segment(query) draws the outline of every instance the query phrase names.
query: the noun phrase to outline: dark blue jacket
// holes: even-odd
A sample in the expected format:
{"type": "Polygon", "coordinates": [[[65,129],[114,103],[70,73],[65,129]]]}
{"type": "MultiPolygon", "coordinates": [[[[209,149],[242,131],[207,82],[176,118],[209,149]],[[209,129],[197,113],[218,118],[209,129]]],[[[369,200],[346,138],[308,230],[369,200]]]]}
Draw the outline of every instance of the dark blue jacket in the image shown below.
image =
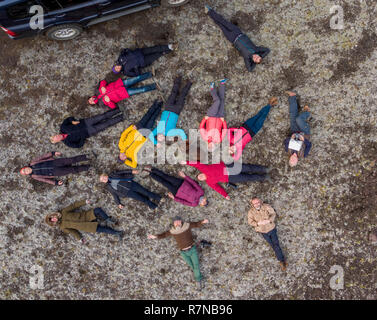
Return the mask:
{"type": "Polygon", "coordinates": [[[141,72],[141,68],[145,67],[144,55],[143,54],[141,49],[139,49],[131,50],[127,48],[122,50],[118,59],[116,63],[117,64],[122,66],[122,68],[121,72],[125,75],[130,77],[134,77],[139,75],[143,72],[141,72]]]}
{"type": "Polygon", "coordinates": [[[86,140],[89,136],[86,124],[85,125],[85,120],[81,119],[79,124],[75,125],[72,124],[72,121],[77,121],[74,117],[70,117],[66,119],[65,119],[61,125],[60,129],[60,133],[64,134],[68,134],[68,136],[63,141],[63,143],[72,148],[81,148],[84,144],[86,140]]]}

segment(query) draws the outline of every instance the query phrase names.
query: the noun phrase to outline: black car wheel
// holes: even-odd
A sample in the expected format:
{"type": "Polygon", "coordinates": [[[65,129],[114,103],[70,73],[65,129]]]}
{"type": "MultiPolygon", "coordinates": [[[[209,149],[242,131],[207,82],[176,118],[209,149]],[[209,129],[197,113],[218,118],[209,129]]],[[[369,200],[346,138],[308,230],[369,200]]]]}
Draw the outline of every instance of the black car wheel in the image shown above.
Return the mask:
{"type": "Polygon", "coordinates": [[[61,25],[53,27],[47,30],[47,32],[45,33],[47,37],[53,40],[70,40],[75,38],[80,35],[83,30],[83,28],[79,25],[69,24],[65,24],[67,25],[61,25]]]}
{"type": "Polygon", "coordinates": [[[161,2],[163,6],[174,7],[180,6],[185,4],[189,2],[191,0],[161,0],[161,2]]]}

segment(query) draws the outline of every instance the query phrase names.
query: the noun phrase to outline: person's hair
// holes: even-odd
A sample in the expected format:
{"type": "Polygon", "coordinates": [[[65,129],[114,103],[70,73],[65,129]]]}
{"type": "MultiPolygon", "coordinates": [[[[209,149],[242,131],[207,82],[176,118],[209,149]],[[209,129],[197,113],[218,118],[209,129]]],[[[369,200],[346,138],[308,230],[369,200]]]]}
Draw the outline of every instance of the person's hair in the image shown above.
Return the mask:
{"type": "Polygon", "coordinates": [[[51,213],[47,215],[46,215],[45,219],[45,223],[50,226],[52,227],[56,226],[57,223],[53,223],[51,220],[52,217],[57,217],[59,216],[59,212],[53,212],[55,213],[51,213]]]}
{"type": "Polygon", "coordinates": [[[253,197],[251,200],[251,203],[256,200],[262,201],[257,197],[253,197]]]}

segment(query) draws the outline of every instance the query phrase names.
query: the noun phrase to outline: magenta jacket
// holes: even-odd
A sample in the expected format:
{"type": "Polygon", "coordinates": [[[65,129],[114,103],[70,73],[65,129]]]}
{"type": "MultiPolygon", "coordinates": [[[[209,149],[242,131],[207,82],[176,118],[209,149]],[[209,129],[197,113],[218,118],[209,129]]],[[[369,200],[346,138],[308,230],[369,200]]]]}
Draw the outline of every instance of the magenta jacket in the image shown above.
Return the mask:
{"type": "Polygon", "coordinates": [[[198,206],[200,197],[201,197],[205,194],[203,190],[197,182],[192,179],[188,176],[186,176],[183,183],[182,184],[178,190],[174,198],[175,201],[180,203],[184,205],[191,206],[193,207],[198,206]]]}

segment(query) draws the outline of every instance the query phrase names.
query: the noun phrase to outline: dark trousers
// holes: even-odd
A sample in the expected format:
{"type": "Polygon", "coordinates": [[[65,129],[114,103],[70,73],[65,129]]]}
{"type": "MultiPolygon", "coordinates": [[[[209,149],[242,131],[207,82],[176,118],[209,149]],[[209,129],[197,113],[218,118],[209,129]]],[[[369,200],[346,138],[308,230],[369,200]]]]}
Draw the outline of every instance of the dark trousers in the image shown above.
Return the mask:
{"type": "Polygon", "coordinates": [[[106,129],[122,121],[123,121],[123,114],[117,107],[116,109],[110,110],[102,114],[100,114],[84,120],[87,127],[87,129],[89,136],[93,136],[106,129]]]}
{"type": "Polygon", "coordinates": [[[162,56],[166,54],[171,52],[171,51],[168,46],[169,45],[157,45],[157,46],[142,48],[141,50],[144,56],[144,66],[148,66],[152,64],[153,62],[157,60],[162,56]]]}
{"type": "Polygon", "coordinates": [[[184,179],[171,176],[167,174],[162,171],[155,168],[154,169],[153,167],[151,172],[150,177],[163,185],[174,195],[175,195],[180,187],[184,181],[184,179]]]}
{"type": "Polygon", "coordinates": [[[144,80],[148,79],[152,77],[152,73],[151,72],[147,72],[135,77],[128,78],[123,80],[123,83],[126,88],[128,93],[130,96],[154,90],[156,89],[156,85],[154,83],[149,85],[141,86],[143,87],[132,88],[132,86],[144,80]]]}
{"type": "Polygon", "coordinates": [[[188,81],[181,91],[180,95],[178,95],[180,86],[181,85],[182,77],[178,77],[174,80],[174,84],[170,95],[167,101],[165,110],[173,112],[179,115],[184,107],[185,99],[191,87],[192,83],[188,81]]]}
{"type": "Polygon", "coordinates": [[[208,111],[207,114],[208,117],[224,118],[225,114],[225,85],[220,83],[218,91],[216,87],[210,90],[214,102],[208,111]]]}
{"type": "Polygon", "coordinates": [[[266,241],[270,244],[274,251],[276,256],[279,261],[284,262],[285,260],[282,250],[281,250],[277,234],[277,230],[275,227],[274,229],[267,233],[261,233],[261,234],[266,241]]]}
{"type": "MultiPolygon", "coordinates": [[[[116,235],[121,233],[121,231],[117,231],[111,228],[106,226],[102,226],[98,225],[96,231],[97,233],[101,233],[112,234],[116,235]]],[[[106,221],[109,217],[104,211],[102,208],[98,207],[94,209],[94,214],[98,220],[106,221]]]]}
{"type": "Polygon", "coordinates": [[[150,198],[153,199],[157,200],[158,202],[161,200],[161,196],[155,193],[150,191],[139,184],[133,181],[131,183],[131,187],[126,196],[142,202],[148,205],[150,208],[154,209],[158,206],[155,203],[150,200],[150,198]]]}
{"type": "Polygon", "coordinates": [[[242,32],[238,27],[228,21],[221,15],[211,9],[212,10],[209,10],[208,14],[213,20],[221,29],[226,38],[233,44],[236,39],[242,32]]]}
{"type": "Polygon", "coordinates": [[[53,161],[54,169],[54,175],[57,176],[63,176],[73,173],[71,174],[76,174],[85,171],[89,170],[90,166],[89,165],[85,165],[73,166],[72,165],[79,162],[88,161],[86,154],[73,157],[69,158],[62,158],[56,159],[53,161]]]}
{"type": "Polygon", "coordinates": [[[256,115],[246,121],[245,122],[243,126],[247,129],[252,137],[260,131],[260,130],[263,126],[264,122],[266,119],[270,111],[271,107],[272,106],[268,105],[264,107],[263,107],[256,115]]]}
{"type": "Polygon", "coordinates": [[[139,129],[145,128],[146,129],[152,129],[159,114],[161,110],[162,106],[162,102],[155,100],[153,104],[142,118],[135,126],[139,129]]]}
{"type": "Polygon", "coordinates": [[[258,165],[248,164],[242,164],[241,166],[241,173],[240,173],[236,175],[229,175],[229,182],[232,183],[241,183],[251,181],[263,181],[266,177],[266,171],[267,167],[258,165]]]}

